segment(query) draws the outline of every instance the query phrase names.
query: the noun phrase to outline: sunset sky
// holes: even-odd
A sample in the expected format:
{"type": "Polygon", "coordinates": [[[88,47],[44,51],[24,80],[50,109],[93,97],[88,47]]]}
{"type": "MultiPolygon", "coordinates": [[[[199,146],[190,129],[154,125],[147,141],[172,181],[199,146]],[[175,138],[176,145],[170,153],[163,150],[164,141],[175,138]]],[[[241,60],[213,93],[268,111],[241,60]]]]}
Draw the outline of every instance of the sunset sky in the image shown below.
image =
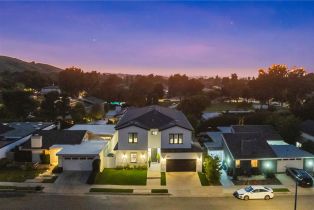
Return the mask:
{"type": "Polygon", "coordinates": [[[86,71],[96,70],[103,72],[141,74],[147,74],[151,73],[165,75],[177,73],[183,73],[193,76],[201,76],[228,75],[234,72],[242,76],[249,76],[256,75],[259,68],[263,68],[275,63],[286,64],[290,66],[303,66],[306,70],[314,72],[314,2],[298,3],[262,2],[258,3],[216,2],[124,2],[95,2],[91,3],[71,2],[0,2],[0,55],[15,57],[23,60],[41,62],[64,68],[76,65],[86,71]]]}

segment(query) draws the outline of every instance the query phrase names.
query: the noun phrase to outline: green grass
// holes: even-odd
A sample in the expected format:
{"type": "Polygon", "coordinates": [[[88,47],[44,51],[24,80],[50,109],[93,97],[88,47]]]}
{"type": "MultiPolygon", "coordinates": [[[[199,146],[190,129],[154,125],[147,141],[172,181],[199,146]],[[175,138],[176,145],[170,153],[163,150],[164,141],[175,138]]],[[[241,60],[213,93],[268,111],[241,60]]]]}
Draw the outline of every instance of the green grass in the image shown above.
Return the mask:
{"type": "Polygon", "coordinates": [[[161,172],[161,174],[160,185],[165,186],[166,184],[166,173],[165,172],[161,172]]]}
{"type": "Polygon", "coordinates": [[[54,176],[49,179],[43,179],[42,183],[54,183],[58,177],[59,176],[54,176]]]}
{"type": "Polygon", "coordinates": [[[209,186],[210,184],[206,177],[204,173],[200,172],[198,172],[198,175],[202,186],[209,186]]]}
{"type": "Polygon", "coordinates": [[[90,192],[101,192],[116,193],[133,193],[133,189],[121,189],[105,188],[92,188],[91,187],[90,192]]]}
{"type": "Polygon", "coordinates": [[[105,168],[102,172],[97,174],[95,179],[95,183],[93,184],[122,185],[146,185],[147,177],[147,170],[137,169],[131,169],[127,170],[119,169],[109,169],[105,168]]]}
{"type": "Polygon", "coordinates": [[[151,193],[168,193],[168,189],[153,189],[152,188],[151,193]]]}
{"type": "Polygon", "coordinates": [[[273,192],[290,192],[289,189],[285,188],[273,188],[273,192]]]}
{"type": "Polygon", "coordinates": [[[34,178],[44,171],[45,170],[31,170],[13,169],[0,169],[0,182],[23,182],[27,179],[32,179],[34,178]]]}

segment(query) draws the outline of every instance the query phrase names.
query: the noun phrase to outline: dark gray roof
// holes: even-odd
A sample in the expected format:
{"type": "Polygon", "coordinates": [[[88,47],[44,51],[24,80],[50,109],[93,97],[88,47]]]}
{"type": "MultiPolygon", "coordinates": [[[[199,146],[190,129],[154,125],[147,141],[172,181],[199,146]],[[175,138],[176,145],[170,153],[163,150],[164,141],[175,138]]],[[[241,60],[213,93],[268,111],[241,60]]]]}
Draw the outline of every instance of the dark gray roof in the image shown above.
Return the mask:
{"type": "Polygon", "coordinates": [[[1,134],[5,133],[10,130],[11,130],[15,129],[1,123],[0,124],[0,137],[1,135],[1,134]]]}
{"type": "Polygon", "coordinates": [[[233,125],[231,126],[234,133],[257,133],[261,135],[267,140],[283,140],[283,139],[271,125],[233,125]]]}
{"type": "Polygon", "coordinates": [[[93,96],[88,96],[81,99],[81,100],[88,103],[93,104],[103,104],[105,101],[101,99],[97,98],[93,96]]]}
{"type": "Polygon", "coordinates": [[[300,125],[300,129],[302,133],[303,132],[309,135],[314,136],[314,120],[305,120],[307,121],[303,121],[300,125]]]}
{"type": "Polygon", "coordinates": [[[271,145],[271,147],[275,153],[277,157],[282,158],[296,158],[309,157],[314,158],[314,155],[310,153],[305,151],[298,148],[293,145],[271,145]]]}
{"type": "Polygon", "coordinates": [[[261,134],[255,133],[227,133],[222,135],[225,143],[232,154],[233,158],[236,159],[251,159],[266,158],[270,158],[277,157],[272,149],[268,144],[266,140],[261,134]]]}
{"type": "Polygon", "coordinates": [[[11,122],[6,125],[13,129],[11,129],[0,135],[2,136],[6,139],[19,139],[25,137],[45,128],[49,126],[53,125],[53,123],[47,122],[11,122]]]}
{"type": "Polygon", "coordinates": [[[194,141],[191,145],[191,148],[177,148],[165,149],[161,149],[161,152],[164,153],[195,153],[195,152],[199,153],[203,152],[203,150],[200,145],[199,143],[195,142],[194,141]]]}
{"type": "MultiPolygon", "coordinates": [[[[80,144],[82,141],[87,131],[85,130],[43,130],[36,133],[36,135],[38,135],[42,136],[42,148],[45,149],[49,149],[51,146],[60,144],[67,145],[71,145],[80,144]]],[[[23,145],[22,143],[23,148],[28,149],[32,148],[31,147],[31,140],[26,141],[23,145]]]]}
{"type": "Polygon", "coordinates": [[[129,108],[119,121],[115,128],[119,129],[133,125],[146,129],[156,129],[163,130],[171,127],[178,126],[189,130],[193,130],[193,128],[189,122],[186,117],[182,112],[175,109],[168,108],[155,105],[154,106],[150,106],[139,108],[129,108]]]}

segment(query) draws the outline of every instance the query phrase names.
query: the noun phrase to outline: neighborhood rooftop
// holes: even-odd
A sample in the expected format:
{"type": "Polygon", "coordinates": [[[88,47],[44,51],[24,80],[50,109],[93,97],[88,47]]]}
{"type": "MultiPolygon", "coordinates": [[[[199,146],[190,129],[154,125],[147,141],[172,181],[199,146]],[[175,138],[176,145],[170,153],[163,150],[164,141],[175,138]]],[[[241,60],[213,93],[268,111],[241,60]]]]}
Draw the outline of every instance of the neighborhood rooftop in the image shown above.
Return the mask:
{"type": "Polygon", "coordinates": [[[233,158],[238,159],[262,158],[271,158],[276,157],[276,155],[265,139],[263,138],[261,134],[255,133],[225,133],[227,134],[223,134],[224,141],[225,141],[228,148],[232,154],[233,158]]]}
{"type": "Polygon", "coordinates": [[[146,129],[156,129],[163,130],[171,127],[178,126],[189,130],[193,130],[193,128],[185,116],[182,112],[174,109],[159,106],[151,106],[139,108],[130,108],[123,116],[118,123],[115,128],[119,129],[133,125],[146,129]]]}
{"type": "MultiPolygon", "coordinates": [[[[66,145],[71,145],[80,144],[85,135],[87,131],[85,130],[77,130],[79,131],[71,130],[43,130],[36,133],[37,134],[35,135],[42,136],[42,147],[40,147],[44,149],[48,149],[52,146],[58,144],[66,145]]],[[[23,144],[23,148],[31,148],[31,139],[23,144]]]]}
{"type": "Polygon", "coordinates": [[[100,124],[99,125],[95,124],[77,124],[73,126],[67,129],[70,130],[86,130],[94,134],[101,135],[113,135],[115,131],[114,125],[100,124]]]}
{"type": "Polygon", "coordinates": [[[293,145],[285,144],[287,145],[271,145],[272,150],[274,151],[277,157],[282,158],[295,158],[306,157],[313,158],[314,156],[314,155],[310,153],[305,151],[298,148],[293,145]]]}
{"type": "Polygon", "coordinates": [[[271,125],[233,125],[231,126],[234,133],[257,133],[263,136],[265,139],[270,140],[283,140],[283,139],[276,131],[271,125]]]}

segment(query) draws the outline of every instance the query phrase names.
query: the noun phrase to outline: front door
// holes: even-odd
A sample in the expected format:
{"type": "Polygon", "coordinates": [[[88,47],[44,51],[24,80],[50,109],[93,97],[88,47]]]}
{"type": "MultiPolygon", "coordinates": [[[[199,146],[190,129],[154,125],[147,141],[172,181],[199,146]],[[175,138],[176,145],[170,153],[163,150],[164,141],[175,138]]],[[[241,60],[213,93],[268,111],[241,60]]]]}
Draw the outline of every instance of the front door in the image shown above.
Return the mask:
{"type": "Polygon", "coordinates": [[[157,148],[151,148],[151,162],[157,162],[157,148]]]}

